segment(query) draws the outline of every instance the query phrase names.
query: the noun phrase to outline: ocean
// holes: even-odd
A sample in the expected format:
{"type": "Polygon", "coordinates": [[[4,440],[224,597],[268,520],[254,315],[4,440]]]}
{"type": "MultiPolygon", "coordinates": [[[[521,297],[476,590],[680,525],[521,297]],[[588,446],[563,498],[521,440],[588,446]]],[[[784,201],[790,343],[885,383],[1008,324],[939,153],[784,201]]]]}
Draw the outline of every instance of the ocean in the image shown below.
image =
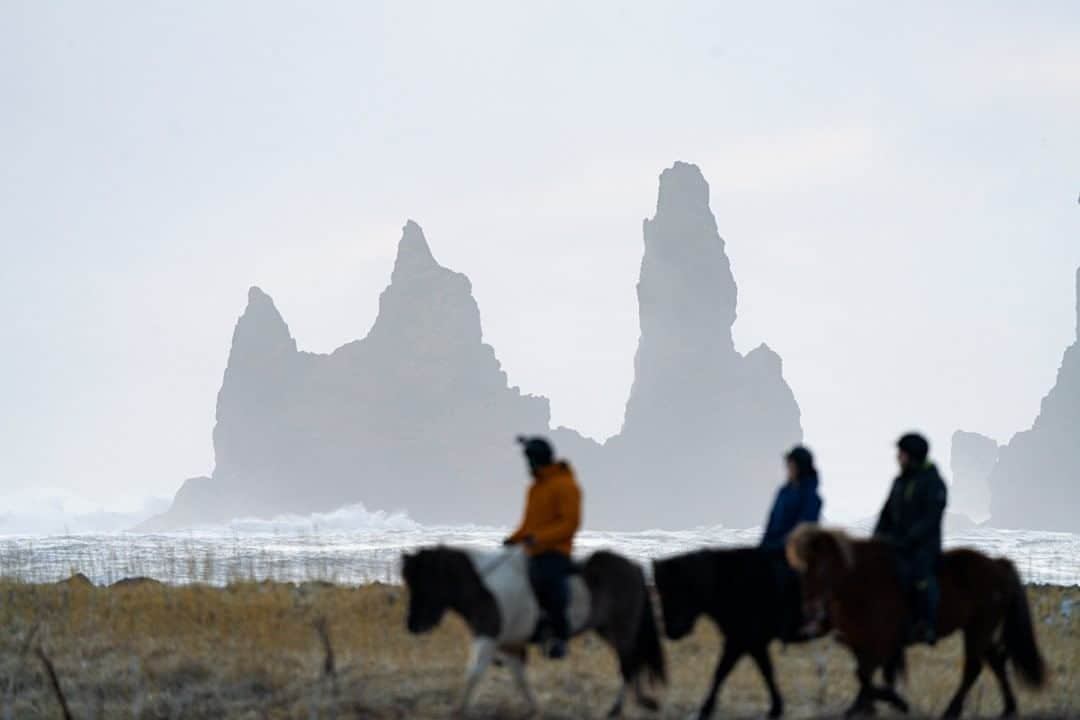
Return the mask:
{"type": "MultiPolygon", "coordinates": [[[[281,517],[271,520],[241,519],[222,526],[162,534],[115,532],[0,536],[0,576],[27,582],[53,582],[81,572],[96,584],[108,584],[124,578],[147,577],[170,583],[204,583],[221,585],[234,581],[325,581],[348,584],[399,581],[400,554],[424,546],[440,544],[477,548],[497,548],[508,528],[421,525],[403,515],[372,512],[355,505],[322,515],[281,517]]],[[[945,541],[948,547],[966,546],[1013,559],[1027,583],[1080,585],[1080,534],[976,529],[950,534],[945,541]]],[[[703,528],[630,532],[585,531],[579,535],[575,551],[581,555],[606,547],[646,564],[653,559],[710,546],[737,546],[757,543],[760,529],[703,528]]],[[[865,534],[865,528],[854,527],[851,532],[865,534]]]]}

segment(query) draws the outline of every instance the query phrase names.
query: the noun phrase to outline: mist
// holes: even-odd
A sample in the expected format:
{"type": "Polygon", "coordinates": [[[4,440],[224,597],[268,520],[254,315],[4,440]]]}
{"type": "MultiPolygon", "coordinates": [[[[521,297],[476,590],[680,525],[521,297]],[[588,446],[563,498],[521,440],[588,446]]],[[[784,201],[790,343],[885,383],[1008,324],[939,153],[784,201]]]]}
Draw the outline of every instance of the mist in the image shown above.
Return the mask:
{"type": "Polygon", "coordinates": [[[1080,53],[1069,30],[1080,17],[1071,3],[1050,3],[1024,16],[971,3],[939,7],[760,9],[687,2],[676,7],[443,5],[267,5],[256,14],[241,7],[15,3],[0,9],[0,155],[0,299],[8,312],[0,384],[9,410],[0,422],[0,495],[8,498],[51,489],[75,506],[119,511],[174,494],[184,478],[210,474],[215,462],[211,433],[231,335],[250,285],[270,289],[301,349],[326,353],[369,332],[406,218],[420,218],[442,263],[470,277],[487,343],[495,348],[511,385],[551,399],[551,420],[603,441],[621,428],[639,335],[635,287],[642,255],[642,222],[655,208],[656,175],[676,159],[698,163],[711,186],[711,205],[740,292],[734,347],[745,355],[764,341],[783,359],[783,373],[799,404],[804,440],[818,453],[829,517],[855,519],[874,512],[894,471],[892,442],[905,429],[923,429],[944,466],[953,430],[976,430],[1003,443],[1032,424],[1075,332],[1074,272],[1080,261],[1076,168],[1080,167],[1080,53]]]}

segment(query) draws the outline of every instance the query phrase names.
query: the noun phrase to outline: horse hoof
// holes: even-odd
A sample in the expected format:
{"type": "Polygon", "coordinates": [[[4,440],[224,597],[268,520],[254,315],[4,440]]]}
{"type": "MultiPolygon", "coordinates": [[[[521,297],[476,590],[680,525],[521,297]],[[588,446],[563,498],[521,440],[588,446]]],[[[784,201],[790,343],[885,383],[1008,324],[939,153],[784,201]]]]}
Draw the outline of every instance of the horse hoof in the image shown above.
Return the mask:
{"type": "Polygon", "coordinates": [[[768,716],[771,720],[775,720],[783,715],[783,706],[774,706],[769,710],[768,716]]]}
{"type": "Polygon", "coordinates": [[[637,700],[639,706],[649,712],[658,712],[660,708],[659,702],[654,698],[646,696],[640,696],[637,700]]]}

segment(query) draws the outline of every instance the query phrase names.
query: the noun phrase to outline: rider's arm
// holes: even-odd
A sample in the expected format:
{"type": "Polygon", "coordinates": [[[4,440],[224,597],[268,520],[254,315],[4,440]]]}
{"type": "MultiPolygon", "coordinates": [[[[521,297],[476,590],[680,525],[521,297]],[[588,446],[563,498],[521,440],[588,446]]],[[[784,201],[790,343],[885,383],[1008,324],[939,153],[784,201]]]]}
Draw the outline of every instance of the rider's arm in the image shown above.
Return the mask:
{"type": "Polygon", "coordinates": [[[517,544],[523,542],[529,534],[526,529],[524,519],[521,524],[504,542],[506,544],[517,544]]]}
{"type": "Polygon", "coordinates": [[[819,522],[822,502],[817,493],[811,492],[805,494],[802,502],[798,510],[793,526],[803,523],[815,523],[819,522]]]}
{"type": "Polygon", "coordinates": [[[891,491],[889,497],[881,512],[872,536],[886,535],[890,534],[892,530],[892,514],[891,510],[892,496],[891,491]]]}
{"type": "Polygon", "coordinates": [[[581,500],[580,491],[576,485],[568,485],[567,487],[561,488],[556,498],[557,518],[554,522],[544,527],[538,528],[534,533],[535,541],[539,544],[558,543],[572,538],[580,526],[580,508],[581,500]]]}
{"type": "Polygon", "coordinates": [[[529,513],[529,509],[528,505],[533,501],[532,492],[528,497],[525,511],[517,529],[509,536],[504,540],[504,544],[517,544],[523,542],[530,533],[527,529],[527,520],[529,513]]]}

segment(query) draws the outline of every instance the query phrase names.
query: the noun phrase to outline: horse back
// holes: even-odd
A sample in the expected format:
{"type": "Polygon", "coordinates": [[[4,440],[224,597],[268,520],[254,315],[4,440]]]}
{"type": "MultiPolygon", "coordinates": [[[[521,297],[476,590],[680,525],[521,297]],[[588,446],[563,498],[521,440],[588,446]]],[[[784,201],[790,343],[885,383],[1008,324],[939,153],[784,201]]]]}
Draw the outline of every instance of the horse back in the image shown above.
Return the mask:
{"type": "Polygon", "coordinates": [[[939,576],[941,588],[941,617],[942,629],[947,633],[975,622],[982,624],[993,624],[1004,615],[1006,605],[1016,578],[1015,566],[1008,559],[991,557],[971,548],[956,548],[943,553],[939,576]]]}
{"type": "Polygon", "coordinates": [[[699,561],[705,563],[699,568],[704,585],[705,611],[726,634],[767,639],[777,635],[778,622],[785,610],[787,593],[798,594],[798,578],[788,567],[781,551],[774,552],[755,547],[738,547],[707,550],[701,554],[699,561]]]}

